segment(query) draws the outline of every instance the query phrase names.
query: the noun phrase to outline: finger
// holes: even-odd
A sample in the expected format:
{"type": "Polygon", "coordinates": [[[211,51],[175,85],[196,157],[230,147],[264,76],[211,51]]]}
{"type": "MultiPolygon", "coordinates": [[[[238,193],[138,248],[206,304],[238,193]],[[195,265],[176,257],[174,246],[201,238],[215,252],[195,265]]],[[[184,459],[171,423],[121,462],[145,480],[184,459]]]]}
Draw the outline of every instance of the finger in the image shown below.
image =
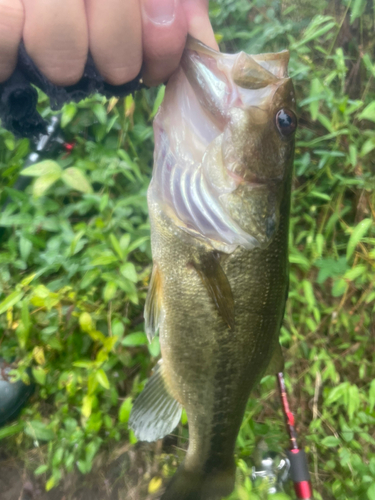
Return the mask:
{"type": "Polygon", "coordinates": [[[187,21],[189,34],[215,50],[219,50],[209,18],[208,11],[208,0],[182,0],[182,4],[184,9],[187,21]]]}
{"type": "Polygon", "coordinates": [[[144,82],[150,86],[165,82],[178,66],[186,42],[187,30],[187,26],[184,12],[179,0],[142,0],[143,44],[144,68],[142,73],[144,82]]]}
{"type": "Polygon", "coordinates": [[[24,12],[22,2],[19,0],[0,0],[0,82],[5,81],[11,75],[15,68],[17,60],[17,50],[22,37],[22,32],[24,16],[24,12]]]}
{"type": "Polygon", "coordinates": [[[142,59],[142,31],[140,6],[138,0],[99,0],[86,0],[86,4],[89,33],[89,44],[91,53],[98,69],[107,82],[114,85],[119,85],[130,81],[136,77],[141,69],[142,59]]]}
{"type": "Polygon", "coordinates": [[[25,9],[25,21],[23,35],[26,50],[38,67],[50,81],[57,85],[65,86],[74,84],[81,78],[87,57],[88,47],[88,34],[84,0],[23,0],[25,9]]]}

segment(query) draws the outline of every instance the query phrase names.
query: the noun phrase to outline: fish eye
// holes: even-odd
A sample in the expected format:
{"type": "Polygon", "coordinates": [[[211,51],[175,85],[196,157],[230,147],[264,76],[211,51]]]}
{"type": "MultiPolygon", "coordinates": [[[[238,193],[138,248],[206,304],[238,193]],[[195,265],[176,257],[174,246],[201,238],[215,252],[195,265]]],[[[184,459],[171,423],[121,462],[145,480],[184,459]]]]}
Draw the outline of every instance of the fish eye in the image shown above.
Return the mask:
{"type": "Polygon", "coordinates": [[[287,137],[291,135],[295,132],[297,125],[297,119],[295,115],[291,110],[287,109],[282,109],[277,112],[276,117],[276,125],[280,133],[283,137],[287,137]]]}

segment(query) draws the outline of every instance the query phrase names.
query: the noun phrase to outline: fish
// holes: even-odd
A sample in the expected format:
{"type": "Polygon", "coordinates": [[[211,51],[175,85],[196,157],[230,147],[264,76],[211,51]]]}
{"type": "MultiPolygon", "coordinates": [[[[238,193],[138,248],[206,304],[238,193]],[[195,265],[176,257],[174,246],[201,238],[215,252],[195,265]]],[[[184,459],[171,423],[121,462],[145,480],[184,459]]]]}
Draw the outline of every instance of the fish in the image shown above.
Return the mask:
{"type": "Polygon", "coordinates": [[[153,175],[148,191],[153,266],[145,308],[145,329],[150,342],[158,333],[161,347],[161,359],[132,408],[129,425],[140,441],[155,441],[172,432],[180,420],[182,408],[186,409],[189,431],[189,443],[185,459],[163,493],[162,500],[215,500],[231,494],[235,483],[235,444],[250,393],[265,373],[277,373],[282,370],[283,360],[279,337],[288,291],[288,234],[295,133],[297,126],[295,92],[287,71],[289,51],[256,55],[220,53],[189,37],[179,68],[168,81],[163,102],[154,121],[155,146],[153,175]]]}

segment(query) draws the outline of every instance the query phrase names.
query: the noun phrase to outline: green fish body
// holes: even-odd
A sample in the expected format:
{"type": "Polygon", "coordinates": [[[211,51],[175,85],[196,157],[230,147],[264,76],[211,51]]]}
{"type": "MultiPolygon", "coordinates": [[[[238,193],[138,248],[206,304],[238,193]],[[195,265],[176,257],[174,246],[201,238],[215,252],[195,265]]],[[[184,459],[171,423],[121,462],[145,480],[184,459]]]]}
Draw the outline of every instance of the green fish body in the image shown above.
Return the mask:
{"type": "Polygon", "coordinates": [[[170,433],[178,423],[182,406],[186,409],[189,427],[189,446],[185,460],[163,494],[163,500],[212,500],[221,498],[233,491],[235,474],[234,447],[250,392],[268,368],[273,374],[282,369],[282,358],[278,338],[288,290],[288,229],[295,126],[296,128],[294,90],[286,71],[288,52],[250,56],[246,54],[223,55],[190,38],[180,68],[167,85],[165,100],[155,121],[155,168],[148,194],[154,266],[145,310],[146,330],[150,338],[159,330],[162,360],[133,407],[130,424],[139,439],[151,441],[170,433]]]}

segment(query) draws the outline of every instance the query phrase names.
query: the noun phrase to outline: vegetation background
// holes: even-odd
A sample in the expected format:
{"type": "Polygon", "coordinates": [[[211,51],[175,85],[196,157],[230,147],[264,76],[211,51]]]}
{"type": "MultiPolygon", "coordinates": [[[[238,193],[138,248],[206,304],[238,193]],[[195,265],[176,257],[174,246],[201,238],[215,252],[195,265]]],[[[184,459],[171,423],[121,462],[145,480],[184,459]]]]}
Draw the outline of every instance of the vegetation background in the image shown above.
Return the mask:
{"type": "MultiPolygon", "coordinates": [[[[12,201],[0,215],[0,225],[7,228],[0,245],[0,355],[8,361],[17,360],[14,376],[36,384],[35,393],[16,421],[0,429],[1,471],[19,470],[34,498],[81,499],[91,490],[89,498],[124,498],[134,499],[155,498],[183,456],[188,434],[185,414],[175,435],[155,445],[139,445],[127,426],[132,401],[141,390],[159,355],[158,339],[147,345],[142,313],[151,267],[150,243],[146,193],[151,174],[153,145],[152,120],[163,97],[164,88],[143,91],[119,101],[98,96],[63,107],[62,126],[66,139],[75,142],[75,149],[28,171],[35,179],[24,193],[11,189],[32,146],[27,139],[16,140],[10,133],[0,128],[0,191],[2,203],[9,195],[12,201]]],[[[221,50],[232,52],[241,49],[251,53],[291,49],[290,73],[296,86],[299,113],[290,237],[290,294],[280,339],[286,355],[287,383],[303,443],[308,453],[316,500],[375,500],[375,272],[375,2],[360,0],[282,0],[216,0],[209,8],[221,50]]],[[[265,377],[250,401],[237,442],[238,482],[230,500],[293,499],[292,490],[268,496],[266,484],[249,480],[259,449],[281,453],[288,443],[273,377],[265,377]]],[[[45,118],[52,116],[47,99],[41,94],[39,106],[45,118]]]]}

